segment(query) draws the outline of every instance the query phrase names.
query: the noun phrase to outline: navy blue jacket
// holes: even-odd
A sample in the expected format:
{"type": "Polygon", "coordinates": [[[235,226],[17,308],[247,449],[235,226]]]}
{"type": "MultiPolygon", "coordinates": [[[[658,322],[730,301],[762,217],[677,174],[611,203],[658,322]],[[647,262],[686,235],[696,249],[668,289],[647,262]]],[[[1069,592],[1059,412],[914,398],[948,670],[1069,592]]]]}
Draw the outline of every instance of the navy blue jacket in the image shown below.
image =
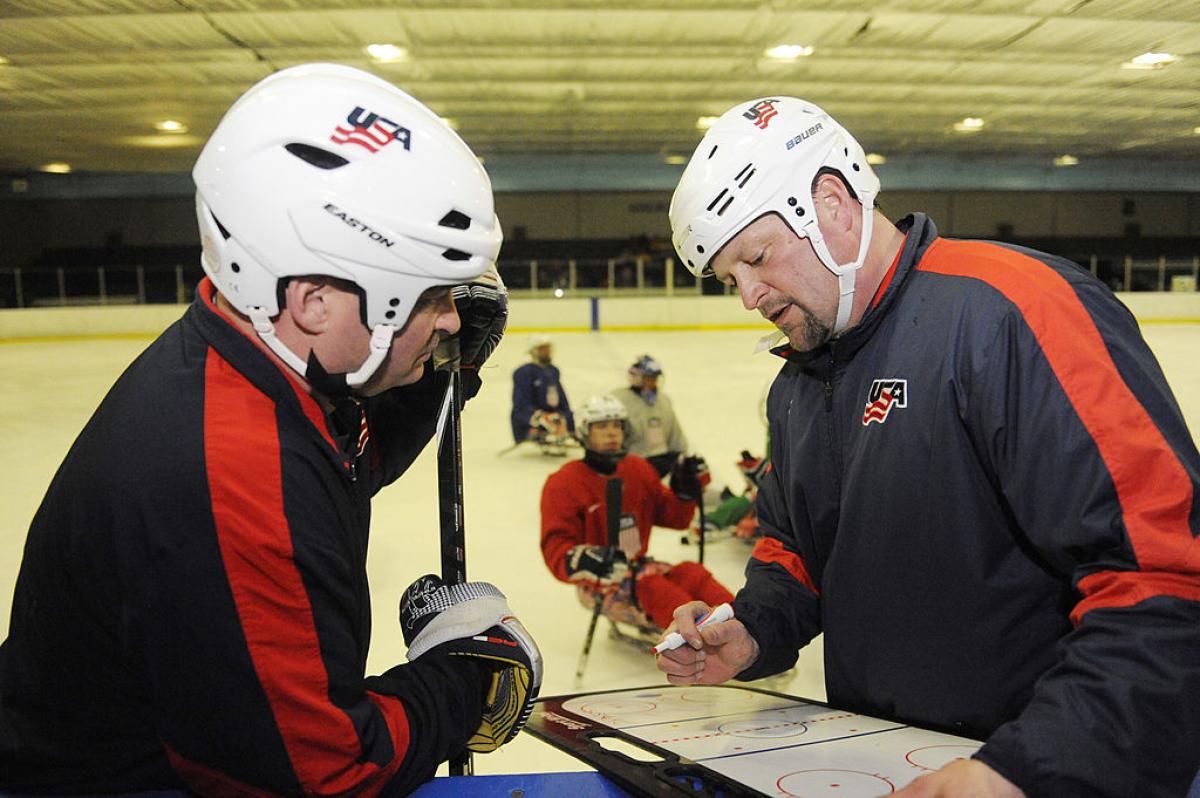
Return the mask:
{"type": "Polygon", "coordinates": [[[365,677],[371,618],[366,569],[370,497],[406,469],[432,435],[442,375],[430,372],[414,387],[395,389],[364,403],[366,423],[352,402],[328,418],[299,384],[213,308],[211,283],[203,281],[193,306],[134,362],[114,385],[62,463],[31,525],[16,589],[10,633],[0,650],[0,788],[16,792],[103,793],[187,787],[203,794],[404,794],[432,776],[437,764],[463,745],[480,720],[483,678],[477,667],[428,658],[365,677]]]}
{"type": "Polygon", "coordinates": [[[569,432],[575,432],[574,420],[566,393],[561,384],[559,370],[555,365],[532,362],[518,367],[513,374],[513,392],[511,422],[514,441],[518,443],[526,439],[529,433],[530,420],[536,410],[561,413],[569,432]],[[552,391],[557,397],[557,403],[552,405],[550,398],[552,391]]]}
{"type": "Polygon", "coordinates": [[[933,223],[919,213],[900,225],[909,232],[889,284],[860,322],[835,342],[810,353],[789,353],[767,399],[774,470],[763,480],[756,506],[765,538],[757,545],[734,610],[761,646],[762,656],[738,678],[757,678],[790,668],[800,647],[823,631],[828,700],[834,705],[987,739],[977,757],[1033,796],[1182,796],[1200,764],[1200,553],[1197,488],[1200,458],[1165,379],[1129,311],[1093,276],[1067,260],[1003,244],[938,239],[933,223]]]}

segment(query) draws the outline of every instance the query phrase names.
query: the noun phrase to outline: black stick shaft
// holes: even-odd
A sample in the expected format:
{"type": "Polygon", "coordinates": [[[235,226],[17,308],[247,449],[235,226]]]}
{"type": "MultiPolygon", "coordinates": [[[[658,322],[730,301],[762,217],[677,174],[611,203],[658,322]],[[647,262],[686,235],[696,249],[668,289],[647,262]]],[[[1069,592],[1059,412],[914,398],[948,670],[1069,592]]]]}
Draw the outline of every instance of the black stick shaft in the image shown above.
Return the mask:
{"type": "MultiPolygon", "coordinates": [[[[450,369],[450,382],[447,390],[448,398],[437,457],[442,579],[447,584],[466,582],[462,457],[461,400],[461,379],[458,367],[450,369]]],[[[449,775],[473,775],[473,763],[471,753],[465,750],[449,759],[449,775]]]]}
{"type": "MultiPolygon", "coordinates": [[[[604,561],[606,566],[611,566],[615,548],[619,542],[621,511],[621,506],[623,499],[623,480],[617,476],[606,481],[606,492],[605,496],[608,546],[604,561]]],[[[600,591],[597,595],[587,634],[577,667],[576,676],[581,678],[585,668],[596,626],[602,611],[605,596],[600,591]]]]}
{"type": "Polygon", "coordinates": [[[697,501],[698,509],[699,539],[698,543],[699,547],[699,563],[703,566],[705,557],[705,530],[706,522],[703,492],[703,486],[699,487],[697,501]]]}

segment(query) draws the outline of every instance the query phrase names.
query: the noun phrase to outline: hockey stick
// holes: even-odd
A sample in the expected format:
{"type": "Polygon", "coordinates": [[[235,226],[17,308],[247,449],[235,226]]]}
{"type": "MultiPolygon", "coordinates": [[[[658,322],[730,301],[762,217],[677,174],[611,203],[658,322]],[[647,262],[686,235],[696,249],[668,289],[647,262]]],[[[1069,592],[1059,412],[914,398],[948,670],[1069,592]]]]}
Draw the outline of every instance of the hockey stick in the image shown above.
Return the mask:
{"type": "MultiPolygon", "coordinates": [[[[445,343],[453,346],[452,357],[445,365],[450,377],[438,422],[438,443],[437,458],[442,580],[448,585],[466,582],[465,559],[465,533],[463,521],[463,489],[461,412],[463,401],[456,339],[445,343]]],[[[465,750],[449,759],[449,775],[473,775],[473,762],[471,753],[465,750]]]]}
{"type": "Polygon", "coordinates": [[[703,486],[700,485],[697,498],[699,531],[699,563],[703,566],[705,557],[705,550],[706,522],[703,491],[704,492],[703,486]]]}
{"type": "MultiPolygon", "coordinates": [[[[616,548],[619,540],[623,483],[620,477],[613,477],[606,482],[606,492],[605,496],[608,544],[604,559],[605,570],[611,568],[616,548]]],[[[604,600],[604,592],[597,592],[593,612],[576,671],[576,678],[581,679],[587,662],[597,623],[602,611],[604,600]]]]}

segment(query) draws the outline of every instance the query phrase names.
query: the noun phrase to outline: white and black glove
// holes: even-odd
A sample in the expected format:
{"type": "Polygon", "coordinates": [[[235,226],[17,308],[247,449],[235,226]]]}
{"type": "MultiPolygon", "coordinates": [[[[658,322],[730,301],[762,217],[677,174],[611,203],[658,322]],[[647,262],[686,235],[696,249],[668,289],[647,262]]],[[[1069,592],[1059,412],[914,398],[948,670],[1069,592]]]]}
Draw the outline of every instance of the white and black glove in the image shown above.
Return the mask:
{"type": "Polygon", "coordinates": [[[601,587],[620,583],[628,573],[628,558],[622,550],[616,547],[580,544],[570,549],[566,556],[566,570],[570,581],[597,582],[601,587]]]}
{"type": "Polygon", "coordinates": [[[672,469],[669,485],[676,497],[684,501],[697,501],[700,497],[704,487],[712,480],[706,462],[701,456],[680,456],[672,469]]]}
{"type": "Polygon", "coordinates": [[[400,604],[400,622],[410,661],[432,652],[455,657],[466,657],[493,669],[485,688],[481,724],[465,745],[469,750],[480,753],[491,752],[512,740],[527,722],[542,682],[542,659],[536,644],[520,622],[510,611],[503,593],[489,583],[480,582],[446,585],[436,575],[425,575],[417,580],[405,591],[400,604]]]}
{"type": "Polygon", "coordinates": [[[496,270],[493,266],[470,283],[457,285],[452,288],[452,297],[461,322],[459,332],[440,342],[433,358],[434,367],[439,370],[457,367],[462,381],[464,398],[474,398],[481,386],[480,368],[502,339],[508,320],[508,292],[496,270]]]}

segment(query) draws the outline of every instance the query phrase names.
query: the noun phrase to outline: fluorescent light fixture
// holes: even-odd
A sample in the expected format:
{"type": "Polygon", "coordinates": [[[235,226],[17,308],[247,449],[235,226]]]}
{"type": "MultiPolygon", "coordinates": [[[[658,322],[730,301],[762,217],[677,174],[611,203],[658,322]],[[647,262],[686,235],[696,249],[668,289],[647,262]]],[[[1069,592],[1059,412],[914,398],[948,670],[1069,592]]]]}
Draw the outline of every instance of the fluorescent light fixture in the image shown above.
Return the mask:
{"type": "Polygon", "coordinates": [[[186,133],[188,129],[187,125],[176,120],[171,119],[168,119],[157,122],[154,126],[156,130],[165,133],[179,134],[186,133]]]}
{"type": "Polygon", "coordinates": [[[7,58],[0,56],[0,66],[2,66],[7,65],[11,63],[7,58]]]}
{"type": "Polygon", "coordinates": [[[407,60],[408,56],[408,52],[405,48],[386,43],[374,43],[366,46],[365,50],[375,61],[383,63],[388,63],[407,60]]]}
{"type": "Polygon", "coordinates": [[[669,165],[682,165],[687,163],[687,156],[676,154],[671,154],[664,157],[664,162],[669,165]]]}
{"type": "Polygon", "coordinates": [[[719,116],[702,116],[697,119],[696,126],[698,130],[707,131],[719,118],[719,116]]]}
{"type": "Polygon", "coordinates": [[[983,118],[973,117],[966,117],[953,125],[954,130],[960,132],[977,132],[983,128],[985,124],[983,118]]]}
{"type": "Polygon", "coordinates": [[[781,44],[767,49],[764,53],[766,57],[776,60],[789,61],[812,55],[815,49],[811,46],[792,44],[781,44]]]}
{"type": "Polygon", "coordinates": [[[199,136],[180,133],[171,133],[169,134],[155,134],[123,137],[122,142],[135,147],[162,149],[196,147],[204,142],[199,136]]]}
{"type": "Polygon", "coordinates": [[[880,165],[885,164],[887,159],[883,154],[877,153],[867,153],[866,156],[867,163],[871,165],[880,165]]]}
{"type": "Polygon", "coordinates": [[[1150,70],[1159,69],[1178,61],[1178,56],[1169,53],[1155,52],[1149,51],[1137,56],[1121,65],[1122,69],[1143,70],[1150,70]]]}
{"type": "Polygon", "coordinates": [[[39,171],[56,174],[67,174],[73,171],[70,164],[63,162],[50,162],[39,167],[39,171]]]}
{"type": "Polygon", "coordinates": [[[1056,167],[1064,167],[1078,165],[1079,159],[1075,156],[1068,154],[1064,154],[1054,158],[1053,163],[1056,167]]]}

